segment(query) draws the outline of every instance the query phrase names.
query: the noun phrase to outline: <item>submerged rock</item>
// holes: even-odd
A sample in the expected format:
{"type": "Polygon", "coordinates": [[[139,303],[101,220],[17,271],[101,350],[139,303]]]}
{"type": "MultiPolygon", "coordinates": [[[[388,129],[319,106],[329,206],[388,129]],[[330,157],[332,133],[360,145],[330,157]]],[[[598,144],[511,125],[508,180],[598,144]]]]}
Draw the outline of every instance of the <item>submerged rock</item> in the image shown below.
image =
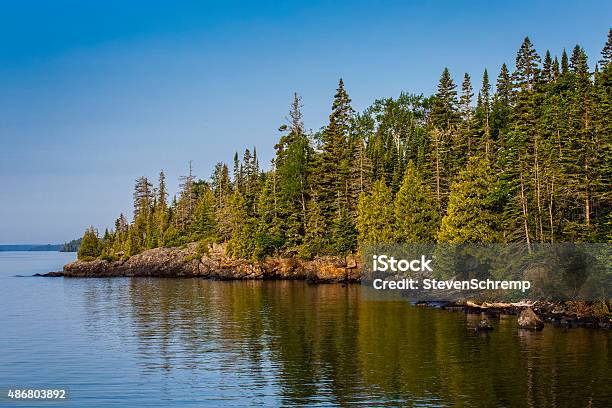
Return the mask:
{"type": "Polygon", "coordinates": [[[532,309],[528,307],[522,311],[519,315],[518,319],[518,323],[519,327],[523,329],[536,330],[541,330],[544,328],[544,324],[542,320],[538,317],[532,309]]]}
{"type": "Polygon", "coordinates": [[[478,331],[491,331],[494,329],[493,328],[488,319],[485,318],[485,319],[480,320],[480,321],[476,327],[475,330],[478,331]]]}

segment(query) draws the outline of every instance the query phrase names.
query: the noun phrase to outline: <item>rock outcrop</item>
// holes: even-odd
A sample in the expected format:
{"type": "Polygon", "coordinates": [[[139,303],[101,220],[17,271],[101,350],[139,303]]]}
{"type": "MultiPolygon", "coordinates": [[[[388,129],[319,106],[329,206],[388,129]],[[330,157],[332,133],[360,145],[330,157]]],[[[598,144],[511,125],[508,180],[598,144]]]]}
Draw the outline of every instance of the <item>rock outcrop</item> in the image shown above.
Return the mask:
{"type": "Polygon", "coordinates": [[[63,277],[112,277],[116,276],[135,277],[198,277],[223,280],[248,279],[299,279],[320,282],[357,282],[361,278],[356,257],[341,258],[337,257],[325,257],[307,261],[296,258],[267,258],[260,262],[230,259],[224,255],[224,248],[219,245],[212,245],[206,255],[199,254],[197,244],[193,243],[181,248],[158,248],[145,251],[126,260],[111,261],[101,260],[87,261],[75,261],[64,266],[63,277]]]}
{"type": "Polygon", "coordinates": [[[528,307],[521,312],[518,317],[518,324],[520,328],[532,330],[542,330],[544,327],[544,323],[535,313],[532,309],[528,307]]]}

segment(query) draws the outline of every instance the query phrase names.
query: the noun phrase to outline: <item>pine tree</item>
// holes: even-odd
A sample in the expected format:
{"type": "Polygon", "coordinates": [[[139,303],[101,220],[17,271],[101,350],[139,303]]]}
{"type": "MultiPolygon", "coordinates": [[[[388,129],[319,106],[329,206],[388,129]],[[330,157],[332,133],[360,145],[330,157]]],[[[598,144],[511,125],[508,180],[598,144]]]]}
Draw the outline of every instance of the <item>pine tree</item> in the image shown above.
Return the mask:
{"type": "Polygon", "coordinates": [[[212,186],[215,196],[215,215],[217,227],[218,238],[223,242],[229,240],[231,231],[231,226],[229,222],[229,205],[232,189],[228,166],[224,163],[220,162],[216,164],[212,177],[212,186]]]}
{"type": "MultiPolygon", "coordinates": [[[[283,229],[283,225],[278,216],[279,214],[275,207],[274,186],[273,174],[268,174],[261,190],[258,195],[258,208],[256,232],[254,239],[254,257],[261,260],[267,256],[275,254],[282,248],[285,241],[285,237],[293,242],[297,242],[301,243],[301,236],[293,236],[301,234],[301,230],[296,231],[283,229]]],[[[292,248],[287,252],[292,254],[297,252],[297,248],[292,248]]],[[[300,214],[300,212],[288,214],[290,218],[300,214]]]]}
{"type": "Polygon", "coordinates": [[[394,238],[393,221],[394,217],[393,208],[393,195],[383,178],[374,183],[370,194],[361,193],[359,198],[357,222],[358,240],[360,245],[368,245],[382,243],[392,243],[394,238]]]}
{"type": "Polygon", "coordinates": [[[535,83],[538,79],[540,71],[539,68],[540,57],[535,50],[528,37],[525,38],[517,54],[516,61],[516,68],[514,76],[515,77],[516,85],[523,90],[530,90],[534,87],[535,83]]]}
{"type": "Polygon", "coordinates": [[[300,250],[300,255],[304,258],[308,259],[325,254],[328,248],[327,235],[327,225],[316,191],[310,200],[309,200],[307,208],[307,222],[304,240],[300,250]]]}
{"type": "Polygon", "coordinates": [[[131,225],[128,230],[127,243],[127,255],[130,257],[139,254],[143,249],[143,237],[142,239],[143,234],[140,227],[137,225],[131,225]]]}
{"type": "Polygon", "coordinates": [[[459,147],[461,150],[461,157],[459,157],[458,165],[461,166],[464,158],[468,156],[474,147],[474,143],[472,135],[473,122],[473,116],[472,99],[474,95],[470,77],[468,73],[465,73],[462,85],[462,91],[459,102],[459,109],[461,117],[461,128],[460,132],[461,142],[455,148],[459,147]]]}
{"type": "Polygon", "coordinates": [[[490,90],[491,88],[487,70],[485,69],[483,74],[481,90],[479,93],[477,107],[475,113],[476,124],[477,128],[478,140],[476,150],[482,151],[484,148],[484,156],[488,159],[492,154],[492,147],[493,141],[491,135],[491,116],[492,104],[490,90]]]}
{"type": "Polygon", "coordinates": [[[254,253],[254,243],[253,239],[254,231],[253,219],[249,215],[246,201],[243,194],[236,190],[233,195],[230,204],[230,211],[232,229],[230,238],[226,250],[228,255],[234,258],[243,259],[250,259],[254,253]]]}
{"type": "Polygon", "coordinates": [[[307,135],[304,134],[301,109],[301,99],[296,92],[288,118],[289,126],[280,127],[288,132],[281,137],[276,147],[277,153],[274,162],[276,171],[271,186],[269,194],[274,198],[275,210],[279,219],[282,224],[281,228],[286,232],[287,239],[285,243],[288,251],[296,251],[300,245],[303,237],[306,220],[306,205],[311,187],[309,181],[314,153],[307,135]]]}
{"type": "Polygon", "coordinates": [[[91,226],[86,229],[84,234],[82,238],[81,244],[77,253],[78,259],[83,260],[91,260],[96,258],[100,256],[101,254],[102,245],[98,237],[97,231],[91,226]]]}
{"type": "Polygon", "coordinates": [[[134,219],[136,219],[141,212],[145,212],[145,216],[148,216],[148,212],[151,210],[151,206],[154,197],[153,192],[152,185],[145,176],[141,176],[136,179],[133,197],[134,209],[134,219]]]}
{"type": "Polygon", "coordinates": [[[450,75],[448,68],[444,68],[443,72],[439,81],[438,88],[430,116],[433,126],[446,132],[450,131],[456,124],[458,120],[458,107],[456,87],[450,75]]]}
{"type": "Polygon", "coordinates": [[[605,45],[601,53],[602,57],[600,61],[598,62],[603,71],[603,69],[612,62],[612,28],[610,28],[608,32],[607,40],[605,45]]]}
{"type": "Polygon", "coordinates": [[[168,207],[167,200],[168,194],[167,190],[165,173],[160,170],[159,176],[155,212],[157,235],[157,241],[158,245],[164,245],[164,233],[168,226],[168,207]]]}
{"type": "Polygon", "coordinates": [[[505,63],[501,67],[500,73],[497,79],[496,88],[496,94],[501,103],[507,106],[511,106],[513,97],[513,89],[512,80],[508,69],[505,63]]]}
{"type": "Polygon", "coordinates": [[[438,242],[451,244],[472,243],[491,243],[497,241],[496,216],[491,210],[491,198],[494,188],[494,181],[489,171],[490,165],[485,161],[476,157],[471,157],[468,162],[466,168],[459,173],[457,178],[452,185],[446,215],[442,218],[440,230],[438,234],[438,242]]]}
{"type": "Polygon", "coordinates": [[[180,177],[180,193],[177,205],[177,211],[175,219],[176,221],[176,226],[179,231],[186,231],[189,227],[191,223],[196,200],[194,192],[194,185],[195,177],[192,170],[192,162],[189,160],[188,175],[180,177]]]}
{"type": "Polygon", "coordinates": [[[208,240],[214,240],[217,236],[217,229],[215,213],[215,202],[214,193],[207,187],[197,200],[193,216],[191,241],[208,240]]]}
{"type": "Polygon", "coordinates": [[[553,73],[553,61],[549,50],[547,50],[545,56],[542,68],[542,80],[546,83],[552,82],[554,78],[553,73]]]}
{"type": "MultiPolygon", "coordinates": [[[[351,135],[351,124],[354,112],[350,104],[351,101],[344,87],[344,81],[340,79],[332,107],[332,112],[329,118],[329,124],[322,133],[321,137],[322,141],[321,151],[315,169],[314,177],[318,180],[318,193],[321,209],[325,218],[329,220],[339,220],[344,209],[348,210],[353,206],[349,202],[352,192],[350,188],[350,163],[351,159],[348,148],[351,135]]],[[[340,238],[335,236],[334,232],[342,232],[342,228],[332,228],[331,243],[340,238]]]]}
{"type": "Polygon", "coordinates": [[[345,256],[355,251],[357,244],[357,232],[354,217],[351,216],[346,208],[341,208],[339,216],[332,222],[331,228],[333,239],[331,247],[335,254],[345,256]]]}
{"type": "Polygon", "coordinates": [[[453,143],[457,144],[456,137],[456,129],[459,118],[457,104],[458,106],[456,87],[451,77],[447,68],[445,68],[440,79],[438,86],[438,90],[433,101],[430,116],[430,121],[433,128],[431,132],[432,139],[431,160],[433,164],[433,168],[436,190],[436,196],[439,211],[443,211],[445,205],[448,188],[451,179],[456,170],[460,166],[459,160],[464,155],[459,145],[456,149],[453,143]]]}
{"type": "Polygon", "coordinates": [[[568,74],[569,72],[569,61],[566,50],[564,48],[562,52],[561,65],[561,74],[564,75],[568,74]]]}
{"type": "Polygon", "coordinates": [[[554,60],[553,61],[551,70],[552,74],[552,80],[556,81],[559,78],[560,74],[560,67],[559,62],[557,57],[555,56],[554,60]]]}
{"type": "Polygon", "coordinates": [[[436,208],[435,198],[429,188],[424,182],[412,161],[410,161],[407,166],[401,187],[395,198],[394,206],[395,224],[395,241],[402,243],[434,243],[439,226],[440,218],[436,208]]]}
{"type": "Polygon", "coordinates": [[[600,148],[594,141],[593,127],[591,121],[591,116],[593,112],[592,90],[593,86],[590,76],[586,52],[577,44],[571,53],[569,78],[571,86],[569,94],[569,112],[568,123],[571,130],[565,142],[567,153],[564,158],[565,172],[568,176],[569,187],[568,194],[579,199],[582,203],[574,207],[573,214],[565,225],[565,234],[571,237],[574,242],[579,241],[586,242],[591,241],[596,233],[592,220],[593,215],[594,195],[600,177],[597,164],[600,148]]]}

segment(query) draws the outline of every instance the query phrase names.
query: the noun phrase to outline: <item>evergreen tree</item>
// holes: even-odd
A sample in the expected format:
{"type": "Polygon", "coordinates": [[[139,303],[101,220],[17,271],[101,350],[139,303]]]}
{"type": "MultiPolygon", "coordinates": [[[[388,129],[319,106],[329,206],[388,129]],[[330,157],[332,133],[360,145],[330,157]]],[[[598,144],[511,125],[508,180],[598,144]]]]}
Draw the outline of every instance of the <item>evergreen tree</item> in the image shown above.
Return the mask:
{"type": "Polygon", "coordinates": [[[599,62],[600,67],[601,65],[602,70],[609,65],[612,61],[612,28],[610,28],[608,32],[607,40],[605,45],[601,53],[602,57],[600,61],[599,62]]]}
{"type": "Polygon", "coordinates": [[[523,90],[531,90],[538,79],[540,71],[539,70],[540,57],[535,50],[528,37],[525,38],[517,54],[516,61],[516,69],[514,75],[517,86],[523,90]]]}
{"type": "Polygon", "coordinates": [[[464,154],[459,146],[453,146],[454,143],[460,145],[456,140],[456,132],[459,119],[456,87],[446,67],[440,79],[437,92],[434,99],[430,114],[430,121],[433,128],[431,132],[432,140],[431,159],[434,175],[436,196],[439,211],[443,211],[450,181],[455,171],[460,165],[459,161],[464,154]]]}
{"type": "Polygon", "coordinates": [[[489,171],[490,165],[485,161],[476,157],[471,157],[468,162],[466,168],[459,173],[457,178],[452,185],[446,215],[442,218],[440,230],[438,234],[438,242],[454,244],[469,243],[491,243],[497,241],[496,216],[491,210],[491,196],[494,190],[494,180],[489,171]]]}
{"type": "Polygon", "coordinates": [[[553,72],[553,61],[549,50],[547,50],[545,56],[542,68],[542,79],[545,83],[549,83],[550,82],[554,79],[553,72]]]}
{"type": "MultiPolygon", "coordinates": [[[[342,216],[343,210],[349,210],[352,206],[349,201],[352,196],[350,188],[350,163],[351,159],[348,148],[350,142],[351,124],[354,112],[350,104],[351,101],[344,87],[344,83],[341,78],[332,105],[332,112],[329,118],[329,124],[322,133],[321,138],[322,146],[315,169],[314,177],[318,180],[318,187],[317,191],[320,201],[320,205],[325,219],[338,221],[342,216]]],[[[335,232],[343,232],[341,226],[332,229],[331,244],[337,239],[342,239],[336,236],[335,232]]]]}
{"type": "Polygon", "coordinates": [[[269,171],[261,171],[256,149],[246,149],[241,160],[236,152],[232,180],[226,164],[217,163],[210,180],[196,180],[190,166],[188,175],[181,178],[180,190],[169,205],[165,174],[161,172],[156,190],[145,176],[137,178],[134,190],[134,218],[130,224],[122,214],[100,240],[93,228],[87,229],[79,259],[124,259],[152,247],[181,245],[195,240],[227,242],[227,254],[235,258],[252,259],[273,255],[306,257],[347,254],[355,250],[357,237],[360,243],[400,241],[414,243],[432,242],[436,233],[440,242],[578,242],[612,241],[612,195],[609,188],[612,177],[612,91],[611,36],[610,32],[599,65],[591,72],[585,50],[576,45],[569,58],[564,49],[560,62],[547,51],[541,68],[538,55],[526,37],[516,55],[516,70],[511,76],[505,63],[501,68],[493,96],[486,69],[474,109],[469,75],[465,74],[459,99],[447,68],[442,74],[435,96],[401,94],[398,98],[380,98],[363,112],[355,115],[341,79],[336,92],[328,125],[314,136],[305,134],[300,97],[295,95],[269,171]],[[444,215],[439,229],[437,220],[444,215]]]}
{"type": "Polygon", "coordinates": [[[273,199],[274,209],[278,219],[283,225],[278,227],[286,232],[286,249],[290,251],[296,251],[301,244],[304,233],[306,218],[306,203],[308,199],[310,189],[309,180],[314,153],[307,136],[304,132],[301,109],[301,98],[295,93],[289,116],[289,125],[280,128],[289,131],[281,137],[276,147],[277,153],[274,162],[276,170],[268,193],[273,199]]]}
{"type": "Polygon", "coordinates": [[[98,237],[97,231],[91,226],[85,230],[77,255],[78,259],[83,260],[88,260],[99,257],[101,255],[102,249],[101,243],[98,237]]]}
{"type": "Polygon", "coordinates": [[[468,73],[465,73],[462,85],[462,91],[459,102],[459,109],[461,117],[461,126],[460,135],[461,141],[455,148],[461,149],[461,154],[458,158],[458,164],[460,167],[463,163],[462,159],[469,155],[474,147],[473,144],[474,143],[472,135],[473,121],[473,116],[472,99],[474,95],[470,77],[468,73]]]}
{"type": "Polygon", "coordinates": [[[193,221],[191,225],[193,231],[191,239],[192,241],[201,240],[214,240],[217,236],[217,229],[215,213],[215,202],[214,193],[207,187],[197,200],[195,207],[193,221]]]}
{"type": "Polygon", "coordinates": [[[435,199],[432,193],[419,174],[413,162],[409,161],[400,190],[395,198],[394,208],[395,222],[395,241],[403,243],[433,243],[435,242],[440,220],[438,212],[436,210],[435,199]]]}
{"type": "Polygon", "coordinates": [[[449,132],[456,124],[458,120],[458,107],[456,87],[450,75],[448,68],[444,68],[443,72],[439,81],[438,88],[430,116],[433,126],[444,131],[449,132]]]}
{"type": "Polygon", "coordinates": [[[393,221],[394,217],[393,208],[393,196],[391,191],[386,184],[384,178],[374,183],[370,194],[361,193],[359,198],[357,222],[358,240],[360,245],[368,245],[382,243],[389,243],[393,242],[394,236],[393,221]]]}
{"type": "Polygon", "coordinates": [[[328,246],[327,238],[327,225],[316,191],[308,203],[307,210],[307,222],[304,241],[300,250],[300,255],[307,259],[326,254],[328,246]]]}
{"type": "MultiPolygon", "coordinates": [[[[274,188],[275,182],[272,173],[267,176],[263,186],[258,196],[258,209],[254,251],[255,258],[262,259],[267,256],[276,254],[283,246],[285,239],[301,243],[301,236],[293,236],[301,234],[301,230],[284,230],[276,206],[274,194],[274,188]]],[[[289,217],[295,217],[302,213],[299,212],[288,214],[289,217]]],[[[297,248],[287,251],[292,254],[297,252],[297,248]]],[[[290,225],[295,223],[290,221],[290,225]]]]}
{"type": "Polygon", "coordinates": [[[164,245],[164,233],[167,228],[168,224],[168,207],[167,200],[168,194],[166,184],[166,179],[164,171],[160,171],[159,175],[158,184],[156,204],[155,210],[155,214],[157,230],[157,239],[158,245],[164,245]]]}
{"type": "Polygon", "coordinates": [[[569,72],[569,61],[566,50],[564,48],[562,52],[561,65],[561,74],[564,75],[568,74],[569,72]]]}
{"type": "Polygon", "coordinates": [[[351,216],[346,208],[341,208],[339,216],[332,222],[331,228],[333,239],[331,247],[335,254],[346,256],[356,250],[357,244],[357,232],[354,217],[351,216]]]}
{"type": "Polygon", "coordinates": [[[192,162],[189,160],[188,175],[180,177],[180,193],[176,208],[177,211],[175,215],[176,226],[179,231],[186,231],[190,226],[195,205],[196,199],[194,192],[194,185],[195,177],[192,170],[192,162]]]}

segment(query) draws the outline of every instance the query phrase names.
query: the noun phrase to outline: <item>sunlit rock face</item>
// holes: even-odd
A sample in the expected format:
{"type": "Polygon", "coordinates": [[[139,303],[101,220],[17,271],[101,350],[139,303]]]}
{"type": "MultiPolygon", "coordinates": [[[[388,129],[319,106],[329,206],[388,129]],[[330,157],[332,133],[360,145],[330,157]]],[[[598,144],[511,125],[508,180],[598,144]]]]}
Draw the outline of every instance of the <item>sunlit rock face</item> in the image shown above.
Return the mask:
{"type": "Polygon", "coordinates": [[[200,277],[225,280],[238,279],[297,279],[321,282],[355,282],[359,280],[358,260],[354,257],[325,257],[312,260],[304,260],[296,258],[267,258],[262,261],[235,260],[225,256],[223,245],[211,245],[207,254],[198,254],[197,244],[193,243],[181,248],[158,248],[145,251],[126,260],[110,261],[101,260],[87,261],[75,261],[64,266],[64,276],[71,277],[139,276],[148,277],[200,277]]]}

